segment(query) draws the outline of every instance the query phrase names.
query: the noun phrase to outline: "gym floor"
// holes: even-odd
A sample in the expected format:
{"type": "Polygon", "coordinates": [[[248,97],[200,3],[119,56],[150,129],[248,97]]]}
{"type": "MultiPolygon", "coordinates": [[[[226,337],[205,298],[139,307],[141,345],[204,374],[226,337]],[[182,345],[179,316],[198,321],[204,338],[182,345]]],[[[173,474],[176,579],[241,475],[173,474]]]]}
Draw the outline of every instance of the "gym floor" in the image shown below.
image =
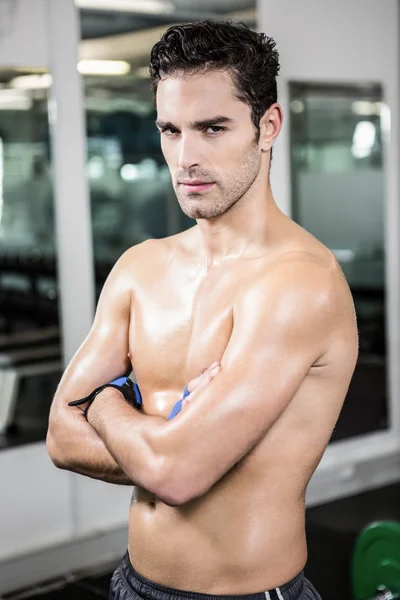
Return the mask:
{"type": "MultiPolygon", "coordinates": [[[[307,577],[312,581],[324,600],[352,600],[350,581],[350,563],[354,541],[363,527],[375,520],[393,520],[400,521],[400,483],[395,484],[312,508],[307,510],[307,532],[309,552],[309,559],[305,571],[307,577]]],[[[108,588],[113,568],[117,565],[111,565],[104,574],[89,574],[83,579],[69,583],[60,581],[54,584],[4,596],[4,600],[20,600],[27,598],[50,600],[93,600],[101,598],[108,598],[108,588]]]]}

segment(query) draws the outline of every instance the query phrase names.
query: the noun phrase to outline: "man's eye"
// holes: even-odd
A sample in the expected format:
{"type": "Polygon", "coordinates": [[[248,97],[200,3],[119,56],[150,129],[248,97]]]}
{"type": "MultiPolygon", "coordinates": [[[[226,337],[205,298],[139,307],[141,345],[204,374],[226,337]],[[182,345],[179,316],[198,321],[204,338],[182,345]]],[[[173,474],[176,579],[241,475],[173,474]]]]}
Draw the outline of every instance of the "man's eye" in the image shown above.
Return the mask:
{"type": "Polygon", "coordinates": [[[206,129],[207,133],[209,133],[213,134],[220,133],[222,130],[223,132],[225,128],[220,126],[211,126],[206,129]]]}
{"type": "Polygon", "coordinates": [[[178,131],[178,130],[174,128],[171,127],[160,130],[162,131],[160,132],[167,135],[173,135],[179,132],[178,131]]]}

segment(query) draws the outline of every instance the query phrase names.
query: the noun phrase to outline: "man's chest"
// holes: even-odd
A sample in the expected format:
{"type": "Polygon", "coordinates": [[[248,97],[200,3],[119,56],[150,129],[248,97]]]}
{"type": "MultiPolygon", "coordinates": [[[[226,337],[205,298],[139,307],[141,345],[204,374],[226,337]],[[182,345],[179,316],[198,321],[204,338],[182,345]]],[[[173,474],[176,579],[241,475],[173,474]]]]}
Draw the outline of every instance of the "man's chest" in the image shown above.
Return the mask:
{"type": "Polygon", "coordinates": [[[235,300],[244,280],[244,276],[232,270],[219,270],[199,280],[180,281],[178,285],[164,276],[157,289],[142,285],[135,293],[132,304],[129,337],[129,345],[133,368],[139,384],[144,388],[166,391],[184,387],[188,380],[194,377],[216,360],[220,360],[230,339],[233,326],[233,312],[235,300]]]}

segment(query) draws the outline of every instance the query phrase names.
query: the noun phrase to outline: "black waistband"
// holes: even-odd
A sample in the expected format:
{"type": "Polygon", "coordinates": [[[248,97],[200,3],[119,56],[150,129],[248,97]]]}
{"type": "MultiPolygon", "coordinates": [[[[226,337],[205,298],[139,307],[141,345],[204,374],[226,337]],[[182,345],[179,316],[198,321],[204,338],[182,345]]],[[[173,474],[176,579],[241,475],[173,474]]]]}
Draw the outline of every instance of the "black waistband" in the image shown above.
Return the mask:
{"type": "Polygon", "coordinates": [[[192,600],[296,600],[301,597],[304,585],[304,573],[303,571],[293,579],[278,588],[271,590],[255,593],[243,595],[216,595],[173,589],[159,584],[147,579],[136,571],[130,561],[128,552],[127,551],[122,560],[121,565],[122,570],[127,582],[134,592],[142,598],[146,600],[172,600],[186,598],[192,600]]]}

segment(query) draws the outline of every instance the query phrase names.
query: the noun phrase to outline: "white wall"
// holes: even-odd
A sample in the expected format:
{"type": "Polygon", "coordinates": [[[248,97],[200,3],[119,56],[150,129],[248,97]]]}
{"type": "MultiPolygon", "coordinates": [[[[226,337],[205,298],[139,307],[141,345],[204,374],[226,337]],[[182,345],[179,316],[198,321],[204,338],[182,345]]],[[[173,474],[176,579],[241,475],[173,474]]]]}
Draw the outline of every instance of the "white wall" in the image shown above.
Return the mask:
{"type": "MultiPolygon", "coordinates": [[[[330,445],[309,487],[308,501],[313,504],[372,487],[400,478],[399,452],[400,448],[400,385],[398,364],[400,360],[400,328],[399,311],[400,301],[398,263],[399,249],[399,187],[398,174],[399,152],[398,145],[399,119],[399,17],[397,0],[304,0],[297,2],[290,0],[258,0],[258,29],[276,40],[281,60],[281,70],[278,82],[279,99],[286,117],[282,131],[275,145],[274,158],[271,175],[272,187],[276,201],[286,213],[291,214],[290,161],[290,145],[288,120],[289,82],[336,83],[355,84],[366,82],[382,84],[384,101],[390,106],[392,118],[392,141],[386,141],[384,179],[385,195],[385,226],[387,301],[389,368],[390,411],[392,418],[392,426],[389,432],[375,434],[330,445]]],[[[318,202],[314,192],[310,202],[318,202]]]]}
{"type": "Polygon", "coordinates": [[[17,555],[35,551],[44,546],[52,545],[63,541],[73,535],[73,522],[71,510],[71,490],[69,474],[55,469],[48,456],[43,454],[43,443],[0,450],[0,563],[17,555]]]}
{"type": "Polygon", "coordinates": [[[9,66],[16,66],[43,67],[48,65],[48,59],[46,29],[46,18],[47,0],[3,0],[0,4],[0,65],[9,66]]]}

